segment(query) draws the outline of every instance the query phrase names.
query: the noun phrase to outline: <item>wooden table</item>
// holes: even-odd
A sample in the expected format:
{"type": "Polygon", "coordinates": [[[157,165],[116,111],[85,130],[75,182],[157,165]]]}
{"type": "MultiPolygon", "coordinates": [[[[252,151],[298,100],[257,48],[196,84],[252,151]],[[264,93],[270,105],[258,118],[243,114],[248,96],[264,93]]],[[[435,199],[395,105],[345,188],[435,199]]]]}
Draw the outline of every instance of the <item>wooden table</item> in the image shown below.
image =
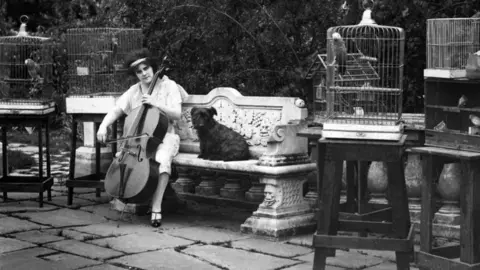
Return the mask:
{"type": "Polygon", "coordinates": [[[47,190],[47,199],[51,202],[51,188],[53,184],[53,178],[51,174],[50,160],[49,133],[50,118],[54,115],[54,107],[49,110],[39,112],[32,111],[31,113],[27,110],[18,113],[0,113],[0,124],[2,128],[2,140],[3,174],[0,180],[0,189],[3,193],[3,200],[7,202],[7,192],[22,192],[39,193],[39,207],[43,207],[43,192],[47,190]],[[39,169],[38,176],[13,176],[8,174],[7,135],[7,128],[13,126],[19,126],[31,126],[35,127],[38,134],[38,141],[39,169]],[[46,162],[46,176],[44,175],[43,166],[43,141],[42,130],[45,130],[46,162]]]}
{"type": "MultiPolygon", "coordinates": [[[[332,255],[334,249],[343,248],[382,250],[396,251],[397,269],[409,269],[409,264],[413,257],[413,227],[410,223],[407,194],[404,176],[403,155],[404,155],[406,135],[403,135],[399,142],[354,140],[332,140],[320,139],[317,144],[318,158],[318,169],[317,184],[320,195],[317,228],[313,241],[315,249],[314,262],[314,269],[325,269],[326,257],[332,255]],[[341,210],[339,206],[343,161],[357,161],[361,162],[378,161],[386,162],[388,170],[389,191],[387,195],[390,204],[390,208],[363,214],[356,219],[343,219],[338,217],[341,210]],[[338,230],[347,231],[353,231],[363,233],[376,233],[389,234],[394,238],[383,238],[344,236],[337,236],[338,230]],[[390,213],[391,220],[385,220],[385,211],[390,213]]],[[[359,177],[359,181],[365,181],[363,177],[359,177]]]]}
{"type": "MultiPolygon", "coordinates": [[[[69,178],[66,182],[66,186],[68,187],[68,195],[67,204],[71,205],[73,201],[73,197],[74,187],[96,188],[96,196],[99,197],[101,192],[104,188],[104,182],[105,174],[101,172],[101,150],[100,152],[101,145],[97,141],[96,134],[101,123],[106,113],[71,113],[72,117],[72,129],[71,144],[70,161],[69,178]],[[77,145],[77,127],[78,123],[82,123],[85,122],[94,122],[95,152],[95,173],[78,177],[75,177],[76,143],[77,145]]],[[[112,131],[113,140],[117,139],[117,122],[114,122],[112,126],[113,133],[112,131]]],[[[112,154],[115,155],[117,148],[116,144],[112,143],[112,154]]]]}
{"type": "Polygon", "coordinates": [[[419,267],[423,269],[442,270],[455,270],[480,269],[480,153],[476,152],[461,151],[436,147],[416,147],[410,149],[411,152],[420,154],[425,160],[424,166],[425,178],[422,188],[422,206],[420,230],[420,250],[417,254],[417,262],[419,267]],[[438,180],[444,164],[450,162],[460,162],[462,166],[462,176],[460,188],[460,206],[461,210],[460,223],[460,245],[432,248],[432,221],[435,211],[435,187],[434,183],[438,180]]]}

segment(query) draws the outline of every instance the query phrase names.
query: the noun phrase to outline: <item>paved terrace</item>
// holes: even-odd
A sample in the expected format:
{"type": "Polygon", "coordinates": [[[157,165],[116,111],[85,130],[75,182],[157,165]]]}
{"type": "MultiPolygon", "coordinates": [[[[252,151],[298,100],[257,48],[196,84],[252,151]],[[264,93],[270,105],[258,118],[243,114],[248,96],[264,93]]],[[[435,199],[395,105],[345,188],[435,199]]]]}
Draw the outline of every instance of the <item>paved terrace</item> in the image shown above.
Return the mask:
{"type": "MultiPolygon", "coordinates": [[[[7,202],[0,201],[0,269],[49,269],[119,270],[124,269],[227,269],[235,270],[248,269],[259,269],[312,270],[313,251],[310,247],[313,235],[304,235],[280,242],[274,242],[251,235],[244,235],[239,232],[240,226],[249,214],[242,210],[203,205],[199,205],[193,202],[186,202],[186,206],[173,213],[164,213],[162,226],[156,229],[149,226],[149,216],[122,215],[116,211],[110,209],[109,198],[104,192],[100,198],[95,197],[93,189],[76,188],[73,206],[67,206],[67,191],[64,185],[68,169],[68,153],[52,156],[52,172],[56,178],[52,194],[52,201],[45,201],[44,208],[38,208],[37,193],[9,193],[7,202]]],[[[338,250],[336,257],[328,258],[327,263],[330,270],[351,269],[396,269],[393,252],[351,250],[338,250]]],[[[34,154],[36,148],[24,147],[24,151],[34,154]]],[[[22,174],[35,172],[35,169],[15,171],[22,174]]]]}

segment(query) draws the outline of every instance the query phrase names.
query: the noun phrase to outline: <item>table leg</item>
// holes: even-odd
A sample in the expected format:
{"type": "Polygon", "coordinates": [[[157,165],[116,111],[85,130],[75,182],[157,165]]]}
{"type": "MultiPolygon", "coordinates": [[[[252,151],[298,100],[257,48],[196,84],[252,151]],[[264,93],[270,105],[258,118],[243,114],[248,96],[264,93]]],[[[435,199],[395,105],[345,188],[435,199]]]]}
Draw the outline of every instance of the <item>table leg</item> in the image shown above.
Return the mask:
{"type": "MultiPolygon", "coordinates": [[[[2,155],[3,161],[2,159],[3,176],[3,180],[6,180],[8,176],[8,164],[7,145],[7,126],[3,126],[2,129],[2,155]]],[[[7,192],[5,191],[3,191],[3,199],[5,203],[7,200],[7,192]]]]}
{"type": "MultiPolygon", "coordinates": [[[[38,126],[38,140],[39,154],[38,152],[39,158],[39,180],[41,181],[45,180],[43,178],[43,143],[42,138],[43,140],[42,128],[43,126],[41,122],[40,123],[38,126]]],[[[40,193],[39,198],[39,207],[43,207],[43,189],[40,193]]]]}
{"type": "MultiPolygon", "coordinates": [[[[99,128],[100,124],[101,123],[95,122],[94,125],[94,134],[95,154],[95,168],[96,178],[99,182],[101,177],[100,175],[101,155],[101,148],[100,144],[97,140],[96,134],[99,128]]],[[[101,189],[97,187],[96,192],[96,197],[100,197],[101,193],[101,189]]]]}
{"type": "Polygon", "coordinates": [[[434,184],[436,180],[435,166],[440,166],[437,159],[431,155],[427,155],[423,164],[424,168],[425,178],[422,184],[421,193],[422,191],[421,204],[422,202],[421,211],[420,236],[420,249],[422,252],[431,253],[432,249],[432,221],[434,216],[435,200],[434,193],[435,195],[435,186],[434,184]]]}
{"type": "Polygon", "coordinates": [[[50,122],[49,117],[46,122],[45,131],[45,137],[46,143],[45,141],[46,147],[46,165],[47,177],[50,178],[51,176],[51,167],[50,150],[50,146],[49,141],[50,143],[50,138],[49,134],[50,130],[49,128],[50,122]]]}
{"type": "MultiPolygon", "coordinates": [[[[403,161],[401,159],[394,162],[387,162],[388,191],[388,197],[392,210],[392,228],[396,238],[403,239],[407,238],[410,228],[410,218],[408,206],[408,200],[405,181],[403,161]]],[[[410,269],[410,261],[413,260],[413,246],[411,252],[396,251],[396,259],[397,269],[410,269]]]]}
{"type": "MultiPolygon", "coordinates": [[[[75,118],[73,115],[72,120],[72,125],[71,146],[70,154],[69,175],[69,180],[72,181],[74,180],[75,172],[75,167],[76,147],[77,123],[75,118]]],[[[71,206],[73,199],[73,187],[68,187],[68,195],[67,204],[71,206]]]]}
{"type": "Polygon", "coordinates": [[[475,264],[480,262],[480,213],[479,215],[480,207],[480,177],[480,162],[478,161],[462,160],[463,177],[462,177],[460,194],[464,196],[460,196],[461,210],[460,255],[460,261],[470,264],[475,264]]]}
{"type": "MultiPolygon", "coordinates": [[[[325,144],[317,144],[318,157],[317,166],[318,166],[317,185],[319,192],[321,190],[318,208],[318,212],[317,229],[316,234],[323,235],[336,235],[338,228],[338,222],[339,204],[341,184],[341,179],[343,171],[343,161],[332,161],[325,158],[327,153],[325,144]]],[[[315,247],[314,260],[314,269],[324,270],[326,266],[326,256],[335,256],[334,249],[319,247],[315,247]]]]}

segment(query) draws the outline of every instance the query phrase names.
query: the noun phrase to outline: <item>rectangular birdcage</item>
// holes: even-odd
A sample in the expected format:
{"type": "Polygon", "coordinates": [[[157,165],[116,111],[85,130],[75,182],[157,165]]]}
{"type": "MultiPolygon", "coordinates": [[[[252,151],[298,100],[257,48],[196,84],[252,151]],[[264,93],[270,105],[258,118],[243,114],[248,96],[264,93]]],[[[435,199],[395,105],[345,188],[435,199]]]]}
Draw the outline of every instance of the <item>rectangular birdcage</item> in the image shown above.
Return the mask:
{"type": "Polygon", "coordinates": [[[10,36],[0,37],[0,98],[23,99],[50,99],[53,91],[53,75],[54,51],[56,45],[51,38],[35,36],[30,36],[25,33],[15,36],[10,36]]]}
{"type": "Polygon", "coordinates": [[[466,77],[466,67],[468,56],[480,50],[480,18],[443,18],[439,19],[427,19],[427,66],[424,72],[424,77],[449,78],[462,78],[466,77]]]}
{"type": "Polygon", "coordinates": [[[141,29],[125,28],[74,28],[67,30],[66,37],[66,41],[68,60],[68,70],[69,96],[76,95],[86,95],[96,93],[122,93],[131,85],[135,82],[134,78],[127,76],[127,70],[123,68],[124,56],[133,50],[142,48],[143,36],[141,29]]]}
{"type": "Polygon", "coordinates": [[[405,38],[403,29],[396,27],[382,26],[371,23],[361,24],[355,25],[330,27],[327,32],[327,55],[324,60],[327,70],[326,92],[327,106],[326,117],[322,135],[326,138],[383,140],[399,140],[402,134],[403,127],[401,123],[402,105],[402,87],[404,62],[404,46],[405,38]]]}

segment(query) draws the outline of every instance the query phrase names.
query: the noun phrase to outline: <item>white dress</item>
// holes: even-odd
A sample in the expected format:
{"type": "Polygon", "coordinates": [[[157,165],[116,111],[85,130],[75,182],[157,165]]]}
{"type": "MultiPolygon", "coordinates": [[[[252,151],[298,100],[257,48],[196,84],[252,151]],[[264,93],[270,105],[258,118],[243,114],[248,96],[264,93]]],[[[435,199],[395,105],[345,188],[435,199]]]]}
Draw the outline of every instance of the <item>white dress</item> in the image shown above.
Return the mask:
{"type": "MultiPolygon", "coordinates": [[[[179,151],[180,139],[176,132],[175,127],[176,126],[175,121],[170,121],[167,132],[161,144],[157,148],[155,157],[155,161],[159,163],[159,174],[164,173],[171,174],[171,164],[173,159],[179,151]]],[[[163,78],[158,80],[152,92],[152,96],[155,104],[161,104],[168,107],[175,105],[181,104],[185,94],[186,94],[181,86],[177,85],[175,81],[171,80],[166,76],[163,76],[163,78]]],[[[127,115],[136,108],[142,105],[141,99],[142,93],[139,83],[133,85],[123,94],[119,98],[116,103],[116,106],[120,108],[127,115]]]]}

